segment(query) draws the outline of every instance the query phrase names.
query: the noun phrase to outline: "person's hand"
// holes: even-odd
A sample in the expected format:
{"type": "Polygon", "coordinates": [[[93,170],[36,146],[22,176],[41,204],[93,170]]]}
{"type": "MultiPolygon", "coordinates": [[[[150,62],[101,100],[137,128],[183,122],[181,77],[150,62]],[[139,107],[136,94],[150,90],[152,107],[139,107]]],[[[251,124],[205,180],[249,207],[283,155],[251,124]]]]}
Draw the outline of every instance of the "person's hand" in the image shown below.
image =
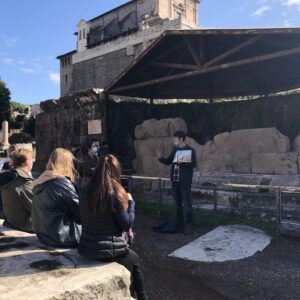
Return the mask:
{"type": "Polygon", "coordinates": [[[127,193],[127,194],[129,201],[133,201],[133,197],[132,197],[131,193],[127,193]]]}
{"type": "Polygon", "coordinates": [[[159,160],[161,157],[161,152],[158,150],[156,150],[156,156],[159,160]]]}

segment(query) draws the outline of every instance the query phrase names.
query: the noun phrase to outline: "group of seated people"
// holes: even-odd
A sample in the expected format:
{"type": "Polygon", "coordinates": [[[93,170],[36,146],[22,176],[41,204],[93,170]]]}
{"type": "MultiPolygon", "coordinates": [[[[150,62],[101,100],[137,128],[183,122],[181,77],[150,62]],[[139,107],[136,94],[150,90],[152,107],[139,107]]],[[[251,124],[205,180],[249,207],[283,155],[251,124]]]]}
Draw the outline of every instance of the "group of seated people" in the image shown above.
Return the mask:
{"type": "Polygon", "coordinates": [[[125,266],[131,273],[131,293],[133,297],[136,293],[137,299],[147,299],[144,287],[144,281],[140,266],[138,255],[128,247],[132,237],[132,228],[135,216],[135,203],[130,194],[126,192],[121,183],[120,177],[121,173],[121,166],[117,158],[110,154],[103,154],[99,156],[96,164],[89,176],[89,180],[81,187],[79,193],[77,188],[78,174],[74,163],[75,159],[71,151],[61,148],[57,148],[51,154],[45,170],[36,180],[31,175],[33,160],[31,151],[24,149],[15,149],[11,154],[10,168],[0,171],[0,187],[5,225],[23,231],[36,233],[37,237],[43,244],[54,247],[76,247],[81,255],[107,262],[117,262],[125,266]]]}

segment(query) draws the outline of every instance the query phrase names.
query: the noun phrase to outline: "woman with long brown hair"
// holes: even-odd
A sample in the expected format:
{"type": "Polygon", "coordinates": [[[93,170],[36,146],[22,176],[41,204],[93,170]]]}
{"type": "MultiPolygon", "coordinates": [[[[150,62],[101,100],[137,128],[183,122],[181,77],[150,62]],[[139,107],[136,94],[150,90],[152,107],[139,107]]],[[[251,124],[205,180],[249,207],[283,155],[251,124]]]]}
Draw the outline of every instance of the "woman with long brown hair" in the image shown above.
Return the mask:
{"type": "Polygon", "coordinates": [[[73,163],[74,157],[68,149],[58,148],[51,153],[46,169],[38,179],[34,180],[33,185],[32,221],[34,229],[40,241],[47,245],[62,247],[74,247],[78,246],[81,232],[79,205],[79,198],[74,185],[76,178],[76,174],[73,163]]]}
{"type": "Polygon", "coordinates": [[[144,289],[144,281],[139,262],[139,258],[137,254],[129,248],[127,232],[133,225],[135,214],[134,208],[135,204],[130,194],[128,194],[122,186],[120,181],[121,169],[120,163],[115,156],[111,155],[101,156],[95,170],[94,174],[86,188],[83,188],[80,198],[80,211],[82,223],[82,232],[78,252],[82,255],[108,262],[117,262],[125,266],[131,273],[131,291],[132,295],[136,292],[138,299],[147,299],[144,289]]]}

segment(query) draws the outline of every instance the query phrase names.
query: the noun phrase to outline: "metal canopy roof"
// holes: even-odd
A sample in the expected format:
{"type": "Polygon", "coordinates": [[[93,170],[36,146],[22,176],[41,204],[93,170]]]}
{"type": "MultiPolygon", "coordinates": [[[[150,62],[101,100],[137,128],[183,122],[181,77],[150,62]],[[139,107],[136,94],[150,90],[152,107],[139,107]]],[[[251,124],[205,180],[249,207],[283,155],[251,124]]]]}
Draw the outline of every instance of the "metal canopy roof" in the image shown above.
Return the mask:
{"type": "Polygon", "coordinates": [[[272,29],[206,30],[188,30],[166,31],[148,48],[118,77],[104,90],[108,94],[155,99],[196,99],[205,98],[209,99],[226,97],[258,95],[263,95],[300,87],[300,28],[274,28],[272,29]]]}

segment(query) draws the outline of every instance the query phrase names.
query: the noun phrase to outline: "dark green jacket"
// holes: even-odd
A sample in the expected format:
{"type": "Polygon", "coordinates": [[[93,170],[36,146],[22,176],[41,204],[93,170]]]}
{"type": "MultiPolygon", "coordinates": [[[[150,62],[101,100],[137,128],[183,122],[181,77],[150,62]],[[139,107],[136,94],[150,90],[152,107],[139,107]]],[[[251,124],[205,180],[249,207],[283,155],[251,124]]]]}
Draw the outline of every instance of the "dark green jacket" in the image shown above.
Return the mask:
{"type": "Polygon", "coordinates": [[[4,217],[6,222],[11,226],[19,230],[32,232],[33,230],[31,222],[31,210],[33,194],[32,192],[33,184],[33,178],[24,171],[20,169],[14,169],[16,170],[7,171],[0,174],[0,187],[2,200],[3,210],[4,217]]]}

